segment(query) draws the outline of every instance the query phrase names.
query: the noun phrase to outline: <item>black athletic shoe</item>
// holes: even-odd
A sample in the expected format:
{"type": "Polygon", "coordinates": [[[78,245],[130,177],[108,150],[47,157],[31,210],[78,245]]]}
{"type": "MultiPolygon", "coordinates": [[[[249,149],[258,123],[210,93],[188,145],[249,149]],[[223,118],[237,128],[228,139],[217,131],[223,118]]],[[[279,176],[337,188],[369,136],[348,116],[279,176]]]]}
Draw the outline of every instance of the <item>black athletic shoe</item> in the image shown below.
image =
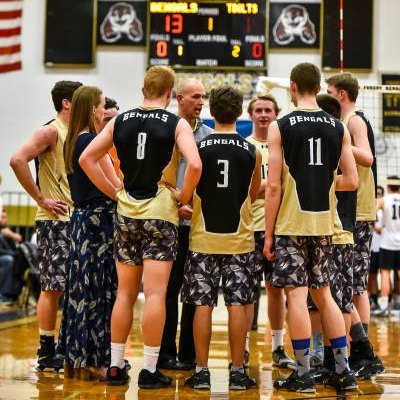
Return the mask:
{"type": "Polygon", "coordinates": [[[37,352],[38,358],[36,370],[40,372],[57,372],[63,368],[63,360],[60,364],[57,359],[56,361],[55,350],[54,336],[40,336],[40,347],[37,352]]]}
{"type": "Polygon", "coordinates": [[[119,386],[124,385],[128,383],[129,377],[127,373],[126,368],[120,368],[116,366],[112,366],[107,369],[107,373],[106,380],[107,384],[113,386],[119,386]]]}
{"type": "Polygon", "coordinates": [[[272,352],[272,361],[274,366],[277,366],[281,368],[288,368],[294,370],[296,369],[296,364],[286,353],[283,347],[284,346],[279,346],[277,349],[272,352]]]}
{"type": "Polygon", "coordinates": [[[210,373],[208,369],[207,368],[203,368],[202,370],[198,372],[194,372],[191,376],[185,379],[185,383],[184,384],[185,386],[189,386],[195,389],[201,389],[208,390],[211,388],[210,377],[210,373]]]}
{"type": "Polygon", "coordinates": [[[162,369],[179,370],[187,370],[191,369],[191,366],[183,363],[179,361],[174,357],[170,356],[160,356],[157,365],[157,367],[162,369]]]}
{"type": "Polygon", "coordinates": [[[292,391],[302,393],[314,393],[316,392],[314,379],[309,372],[301,376],[299,376],[297,371],[293,371],[286,379],[280,380],[276,380],[273,384],[274,389],[292,391]]]}
{"type": "Polygon", "coordinates": [[[363,359],[354,364],[356,378],[360,380],[369,379],[375,375],[383,373],[385,369],[380,358],[375,355],[373,359],[363,359]]]}
{"type": "Polygon", "coordinates": [[[334,372],[323,366],[321,366],[312,371],[311,370],[311,375],[316,383],[322,383],[329,378],[330,375],[334,372]]]}
{"type": "Polygon", "coordinates": [[[124,359],[125,366],[125,370],[128,372],[132,368],[130,362],[128,360],[124,359]]]}
{"type": "Polygon", "coordinates": [[[333,372],[331,373],[324,382],[325,385],[335,388],[338,390],[353,390],[358,388],[356,378],[353,371],[349,370],[345,370],[340,374],[333,372]]]}
{"type": "Polygon", "coordinates": [[[138,384],[139,388],[144,389],[152,389],[165,388],[170,386],[172,382],[172,378],[165,375],[161,373],[158,369],[153,373],[152,373],[146,369],[142,369],[139,374],[138,380],[138,384]]]}
{"type": "Polygon", "coordinates": [[[349,362],[350,367],[354,372],[357,379],[368,379],[377,374],[384,372],[384,367],[380,358],[374,353],[373,348],[371,344],[368,339],[361,341],[355,343],[351,342],[349,362]]]}
{"type": "Polygon", "coordinates": [[[254,387],[257,385],[256,380],[248,375],[244,369],[242,373],[241,371],[236,370],[234,371],[230,371],[229,380],[229,389],[232,390],[245,390],[249,388],[254,387]]]}

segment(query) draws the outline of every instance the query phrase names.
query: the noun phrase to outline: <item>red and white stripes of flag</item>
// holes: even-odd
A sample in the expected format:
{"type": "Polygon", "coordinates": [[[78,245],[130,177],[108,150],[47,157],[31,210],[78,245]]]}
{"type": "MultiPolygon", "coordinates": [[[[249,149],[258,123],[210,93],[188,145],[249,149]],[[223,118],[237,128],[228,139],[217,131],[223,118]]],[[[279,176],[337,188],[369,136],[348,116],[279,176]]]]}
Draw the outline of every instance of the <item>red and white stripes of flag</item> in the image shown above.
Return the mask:
{"type": "Polygon", "coordinates": [[[22,20],[23,0],[0,0],[0,73],[18,70],[22,68],[21,61],[21,30],[22,20]]]}

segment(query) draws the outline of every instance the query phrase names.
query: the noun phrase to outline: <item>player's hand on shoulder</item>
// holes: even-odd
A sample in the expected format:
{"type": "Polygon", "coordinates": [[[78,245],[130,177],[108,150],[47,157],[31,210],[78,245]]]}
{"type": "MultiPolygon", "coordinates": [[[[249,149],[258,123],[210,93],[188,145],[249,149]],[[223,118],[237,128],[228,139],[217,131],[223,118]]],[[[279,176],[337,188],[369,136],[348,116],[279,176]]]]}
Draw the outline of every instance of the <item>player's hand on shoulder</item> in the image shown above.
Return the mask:
{"type": "Polygon", "coordinates": [[[57,218],[61,215],[65,215],[67,212],[67,204],[62,200],[55,200],[47,198],[45,198],[39,202],[38,205],[42,208],[48,211],[53,214],[53,216],[57,218]]]}

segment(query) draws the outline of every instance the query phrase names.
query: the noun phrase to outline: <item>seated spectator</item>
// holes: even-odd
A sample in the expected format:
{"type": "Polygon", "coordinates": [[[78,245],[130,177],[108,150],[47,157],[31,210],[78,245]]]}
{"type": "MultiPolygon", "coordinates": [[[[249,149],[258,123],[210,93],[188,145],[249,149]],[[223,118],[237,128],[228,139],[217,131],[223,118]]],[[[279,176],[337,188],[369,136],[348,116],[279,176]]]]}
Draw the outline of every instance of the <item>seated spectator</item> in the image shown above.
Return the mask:
{"type": "Polygon", "coordinates": [[[22,241],[22,236],[8,227],[8,219],[7,212],[3,210],[0,216],[0,303],[7,303],[14,302],[18,296],[20,287],[15,278],[14,264],[17,247],[22,241]]]}

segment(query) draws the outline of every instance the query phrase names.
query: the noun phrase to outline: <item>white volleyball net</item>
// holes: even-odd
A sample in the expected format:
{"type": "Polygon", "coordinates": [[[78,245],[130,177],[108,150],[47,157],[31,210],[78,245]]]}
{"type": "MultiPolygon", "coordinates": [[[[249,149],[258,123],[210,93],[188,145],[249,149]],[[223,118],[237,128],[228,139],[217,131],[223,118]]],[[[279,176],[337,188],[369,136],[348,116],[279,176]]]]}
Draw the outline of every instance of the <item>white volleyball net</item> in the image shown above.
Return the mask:
{"type": "MultiPolygon", "coordinates": [[[[390,175],[395,175],[400,176],[400,85],[361,85],[359,94],[356,105],[358,109],[362,110],[371,123],[372,127],[374,128],[378,178],[381,183],[385,183],[385,178],[390,175]]],[[[259,95],[270,93],[275,96],[282,109],[281,116],[293,110],[293,105],[290,100],[289,93],[289,79],[269,77],[260,77],[258,80],[256,90],[259,95]]],[[[326,85],[322,84],[322,92],[326,91],[326,85]]]]}

